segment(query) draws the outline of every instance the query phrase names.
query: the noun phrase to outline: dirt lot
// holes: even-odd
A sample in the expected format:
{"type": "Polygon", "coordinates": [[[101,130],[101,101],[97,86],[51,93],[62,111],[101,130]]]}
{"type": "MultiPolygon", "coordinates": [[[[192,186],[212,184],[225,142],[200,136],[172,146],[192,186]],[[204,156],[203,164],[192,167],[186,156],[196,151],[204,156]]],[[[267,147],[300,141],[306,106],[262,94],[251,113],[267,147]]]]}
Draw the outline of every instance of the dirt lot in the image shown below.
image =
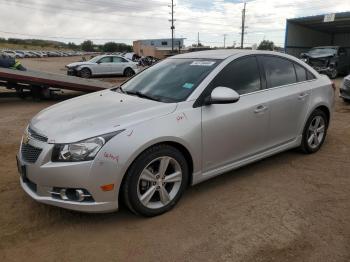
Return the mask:
{"type": "MultiPolygon", "coordinates": [[[[123,207],[119,212],[110,214],[81,214],[37,203],[30,199],[20,188],[16,168],[15,157],[23,130],[28,122],[36,113],[57,101],[34,102],[30,100],[23,101],[16,98],[1,98],[0,106],[0,261],[76,261],[80,259],[84,261],[249,261],[350,261],[350,106],[337,99],[336,109],[326,142],[321,151],[313,155],[304,155],[294,150],[286,152],[221,176],[188,189],[183,198],[174,210],[159,217],[148,219],[134,216],[123,207]]],[[[46,62],[42,69],[62,72],[63,64],[54,58],[55,67],[46,62]]],[[[36,61],[31,61],[33,68],[36,61]]]]}

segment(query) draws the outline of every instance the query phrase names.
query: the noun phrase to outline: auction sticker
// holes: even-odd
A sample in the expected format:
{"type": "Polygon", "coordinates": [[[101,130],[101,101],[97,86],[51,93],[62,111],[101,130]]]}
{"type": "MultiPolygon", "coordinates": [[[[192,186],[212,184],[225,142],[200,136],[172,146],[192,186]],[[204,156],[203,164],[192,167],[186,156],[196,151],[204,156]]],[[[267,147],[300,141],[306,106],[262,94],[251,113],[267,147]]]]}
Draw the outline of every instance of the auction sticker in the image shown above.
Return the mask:
{"type": "Polygon", "coordinates": [[[211,66],[215,64],[215,62],[213,61],[194,61],[189,65],[194,66],[211,66]]]}

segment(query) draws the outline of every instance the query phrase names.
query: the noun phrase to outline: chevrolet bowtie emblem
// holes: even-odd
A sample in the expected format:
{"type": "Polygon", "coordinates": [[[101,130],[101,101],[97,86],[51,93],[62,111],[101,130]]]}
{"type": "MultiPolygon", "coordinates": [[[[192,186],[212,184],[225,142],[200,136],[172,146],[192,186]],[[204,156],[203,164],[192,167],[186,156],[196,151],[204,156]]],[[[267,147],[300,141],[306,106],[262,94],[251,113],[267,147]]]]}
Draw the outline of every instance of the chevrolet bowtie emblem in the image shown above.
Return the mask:
{"type": "Polygon", "coordinates": [[[22,143],[26,145],[29,143],[29,135],[26,131],[23,136],[22,143]]]}

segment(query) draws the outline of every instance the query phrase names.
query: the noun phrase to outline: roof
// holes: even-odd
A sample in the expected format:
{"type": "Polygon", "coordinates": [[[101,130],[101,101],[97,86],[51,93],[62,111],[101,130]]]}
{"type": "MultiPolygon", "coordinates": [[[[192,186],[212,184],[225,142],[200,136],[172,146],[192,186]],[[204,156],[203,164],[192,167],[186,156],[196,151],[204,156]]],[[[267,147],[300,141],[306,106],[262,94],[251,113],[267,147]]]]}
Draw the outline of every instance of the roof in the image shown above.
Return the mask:
{"type": "Polygon", "coordinates": [[[297,18],[289,19],[286,21],[298,24],[309,28],[320,31],[330,33],[346,33],[350,32],[350,12],[342,12],[340,13],[336,13],[335,16],[335,20],[332,22],[324,22],[324,20],[325,14],[321,15],[297,18]]]}
{"type": "Polygon", "coordinates": [[[251,50],[243,49],[215,49],[217,50],[212,50],[202,51],[192,52],[181,54],[172,57],[177,58],[192,58],[197,59],[195,58],[204,59],[219,59],[223,60],[229,57],[234,56],[240,54],[272,54],[270,53],[277,54],[275,53],[279,54],[281,53],[270,51],[251,50]]]}

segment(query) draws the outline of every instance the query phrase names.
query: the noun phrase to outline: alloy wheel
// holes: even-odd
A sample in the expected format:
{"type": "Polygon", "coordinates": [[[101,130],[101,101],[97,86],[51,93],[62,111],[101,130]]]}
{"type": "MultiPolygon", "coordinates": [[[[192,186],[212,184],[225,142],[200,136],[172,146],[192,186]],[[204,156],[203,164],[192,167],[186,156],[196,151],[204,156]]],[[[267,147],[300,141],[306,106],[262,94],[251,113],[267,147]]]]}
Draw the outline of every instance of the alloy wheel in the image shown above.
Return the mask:
{"type": "Polygon", "coordinates": [[[137,195],[139,200],[145,207],[153,209],[158,209],[163,207],[167,205],[175,198],[179,191],[181,186],[182,176],[182,172],[180,164],[173,158],[168,156],[164,156],[155,159],[148,164],[142,171],[138,181],[137,188],[137,195]]]}
{"type": "Polygon", "coordinates": [[[322,117],[318,115],[313,118],[308,129],[308,133],[307,140],[309,146],[313,149],[317,148],[322,142],[324,137],[325,133],[326,126],[325,121],[322,117]]]}

